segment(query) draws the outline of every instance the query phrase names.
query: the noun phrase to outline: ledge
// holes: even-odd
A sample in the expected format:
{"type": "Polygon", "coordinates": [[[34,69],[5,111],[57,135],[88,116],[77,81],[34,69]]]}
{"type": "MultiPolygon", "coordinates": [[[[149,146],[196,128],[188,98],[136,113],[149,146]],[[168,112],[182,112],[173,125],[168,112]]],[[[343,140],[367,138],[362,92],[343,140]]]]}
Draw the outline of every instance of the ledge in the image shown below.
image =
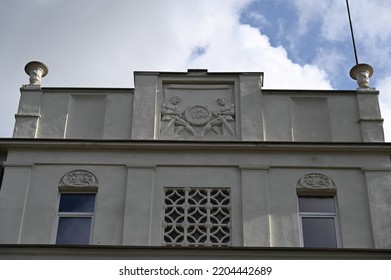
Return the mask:
{"type": "Polygon", "coordinates": [[[361,118],[360,117],[359,122],[384,122],[384,119],[382,118],[361,118]]]}
{"type": "Polygon", "coordinates": [[[213,248],[209,247],[203,248],[150,247],[136,246],[104,246],[100,245],[78,246],[36,245],[0,245],[0,259],[27,260],[37,259],[44,260],[66,259],[79,260],[108,260],[113,259],[117,260],[142,259],[183,259],[187,260],[196,259],[224,259],[229,260],[242,259],[240,260],[249,259],[290,260],[294,259],[303,260],[321,260],[328,259],[333,260],[391,259],[391,250],[383,249],[322,249],[287,247],[241,247],[213,248]]]}
{"type": "Polygon", "coordinates": [[[0,150],[17,149],[27,149],[31,150],[38,149],[77,149],[106,150],[156,150],[163,151],[167,150],[174,151],[194,150],[211,151],[239,152],[248,151],[271,151],[298,152],[329,152],[348,153],[352,152],[373,153],[387,153],[391,154],[391,143],[387,142],[300,142],[256,141],[194,141],[186,140],[182,141],[168,140],[113,140],[91,139],[58,139],[36,138],[0,138],[0,150]]]}
{"type": "Polygon", "coordinates": [[[15,114],[15,117],[30,117],[37,118],[41,118],[41,114],[37,113],[33,114],[35,113],[19,113],[15,114]]]}

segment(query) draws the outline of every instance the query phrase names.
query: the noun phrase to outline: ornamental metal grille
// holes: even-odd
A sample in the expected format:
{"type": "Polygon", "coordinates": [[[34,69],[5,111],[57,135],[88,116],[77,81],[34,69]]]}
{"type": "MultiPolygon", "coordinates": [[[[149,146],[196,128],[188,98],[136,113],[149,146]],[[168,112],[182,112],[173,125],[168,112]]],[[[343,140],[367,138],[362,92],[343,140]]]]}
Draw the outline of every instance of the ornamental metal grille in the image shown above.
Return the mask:
{"type": "Polygon", "coordinates": [[[164,228],[164,245],[173,246],[229,246],[231,242],[230,195],[230,188],[224,188],[214,189],[210,188],[165,188],[164,213],[163,230],[164,228]]]}

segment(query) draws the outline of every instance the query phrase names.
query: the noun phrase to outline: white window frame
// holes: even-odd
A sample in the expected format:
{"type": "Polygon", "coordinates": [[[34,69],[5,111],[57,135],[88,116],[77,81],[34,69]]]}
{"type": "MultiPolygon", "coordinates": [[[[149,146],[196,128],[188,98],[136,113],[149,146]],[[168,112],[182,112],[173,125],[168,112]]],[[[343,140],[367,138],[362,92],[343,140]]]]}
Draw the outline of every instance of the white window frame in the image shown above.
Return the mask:
{"type": "MultiPolygon", "coordinates": [[[[337,247],[335,248],[341,248],[340,233],[338,218],[336,198],[335,196],[323,195],[299,195],[297,201],[299,213],[299,225],[300,247],[304,247],[303,225],[303,221],[302,223],[303,218],[333,218],[334,222],[337,247]],[[334,202],[335,212],[302,212],[300,211],[299,202],[299,198],[302,197],[313,198],[317,198],[326,197],[333,198],[334,202]]],[[[318,247],[321,248],[323,247],[318,247]]]]}
{"type": "Polygon", "coordinates": [[[60,218],[64,217],[67,218],[91,218],[90,233],[89,240],[88,244],[84,244],[87,245],[91,245],[92,243],[92,238],[93,234],[95,213],[97,197],[97,193],[95,192],[60,192],[58,197],[57,210],[56,228],[54,234],[54,244],[59,245],[66,245],[64,244],[57,244],[57,237],[60,218]],[[69,195],[86,194],[93,195],[95,196],[94,203],[94,212],[60,212],[59,210],[61,199],[62,194],[71,194],[69,195]]]}

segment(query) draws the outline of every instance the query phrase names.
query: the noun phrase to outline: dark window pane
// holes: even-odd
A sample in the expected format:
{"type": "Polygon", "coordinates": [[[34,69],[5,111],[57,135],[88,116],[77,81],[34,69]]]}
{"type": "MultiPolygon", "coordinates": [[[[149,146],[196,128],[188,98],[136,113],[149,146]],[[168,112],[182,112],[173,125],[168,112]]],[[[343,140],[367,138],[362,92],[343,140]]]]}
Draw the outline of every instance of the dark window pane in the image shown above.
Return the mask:
{"type": "Polygon", "coordinates": [[[89,244],[90,240],[91,218],[87,217],[60,217],[59,219],[57,237],[56,244],[89,244]]]}
{"type": "Polygon", "coordinates": [[[94,212],[95,196],[95,194],[61,194],[60,204],[59,208],[59,212],[94,212]]]}
{"type": "Polygon", "coordinates": [[[335,223],[334,219],[330,217],[303,217],[302,220],[303,235],[304,247],[321,247],[336,248],[337,246],[336,232],[335,223]]]}
{"type": "Polygon", "coordinates": [[[304,197],[299,197],[299,208],[300,212],[331,212],[335,213],[335,206],[334,197],[308,197],[302,196],[304,197]]]}

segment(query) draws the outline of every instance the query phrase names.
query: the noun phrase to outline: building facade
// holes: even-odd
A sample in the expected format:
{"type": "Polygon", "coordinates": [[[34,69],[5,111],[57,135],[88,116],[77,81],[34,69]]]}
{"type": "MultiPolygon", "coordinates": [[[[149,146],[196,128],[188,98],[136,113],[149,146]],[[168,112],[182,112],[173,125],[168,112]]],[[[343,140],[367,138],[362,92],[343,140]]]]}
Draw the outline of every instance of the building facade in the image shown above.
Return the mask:
{"type": "Polygon", "coordinates": [[[290,248],[391,249],[391,147],[385,143],[378,101],[378,91],[367,87],[349,91],[299,90],[280,90],[262,89],[263,73],[213,73],[200,69],[183,72],[134,72],[135,88],[45,88],[39,83],[48,69],[36,61],[26,72],[30,75],[30,84],[22,87],[13,138],[1,140],[2,183],[0,193],[0,244],[39,244],[127,246],[205,248],[290,248]],[[37,78],[31,72],[35,69],[37,78]]]}

